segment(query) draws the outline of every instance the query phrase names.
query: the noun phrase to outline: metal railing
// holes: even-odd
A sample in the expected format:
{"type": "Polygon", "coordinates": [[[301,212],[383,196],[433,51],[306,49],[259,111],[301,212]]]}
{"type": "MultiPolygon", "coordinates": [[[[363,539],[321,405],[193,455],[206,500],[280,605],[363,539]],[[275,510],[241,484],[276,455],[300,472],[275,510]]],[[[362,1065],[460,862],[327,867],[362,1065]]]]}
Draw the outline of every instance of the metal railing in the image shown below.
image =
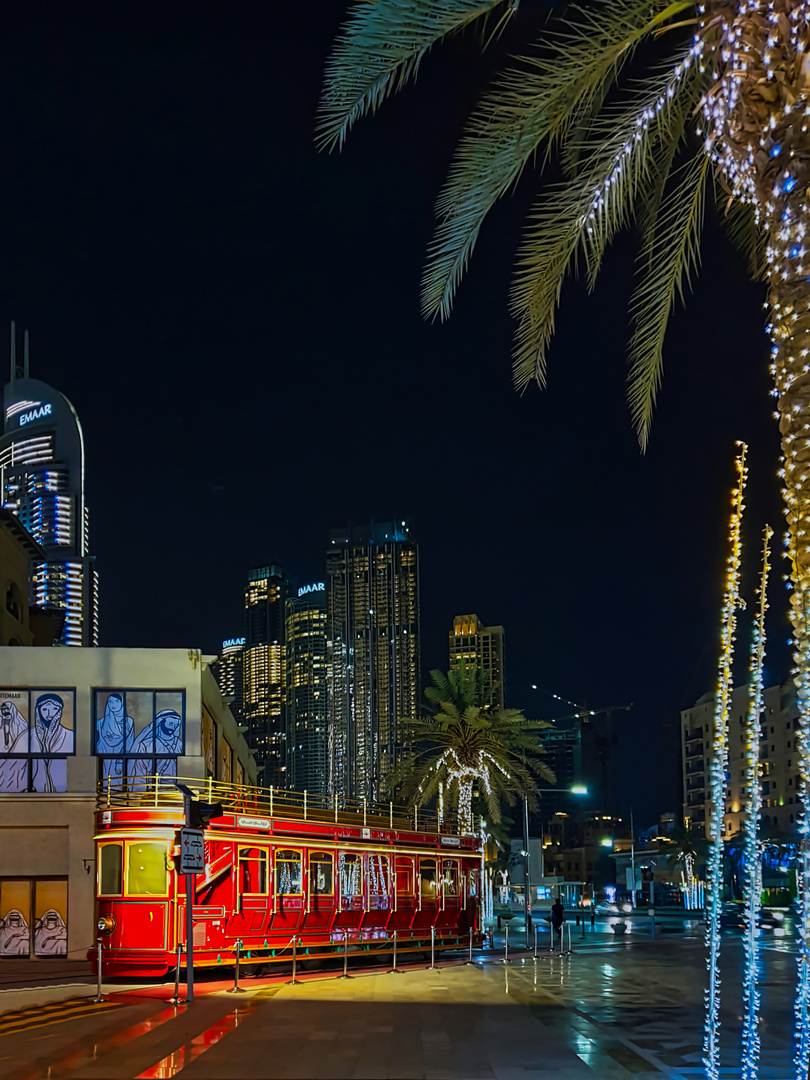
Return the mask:
{"type": "Polygon", "coordinates": [[[224,812],[248,816],[344,824],[359,827],[433,833],[447,835],[478,835],[479,821],[473,821],[473,833],[467,832],[453,815],[438,816],[435,811],[395,804],[332,797],[271,787],[267,788],[244,785],[236,785],[208,779],[153,775],[109,777],[100,781],[97,788],[97,808],[170,808],[182,811],[184,798],[176,786],[177,781],[196,790],[203,801],[222,803],[224,812]]]}

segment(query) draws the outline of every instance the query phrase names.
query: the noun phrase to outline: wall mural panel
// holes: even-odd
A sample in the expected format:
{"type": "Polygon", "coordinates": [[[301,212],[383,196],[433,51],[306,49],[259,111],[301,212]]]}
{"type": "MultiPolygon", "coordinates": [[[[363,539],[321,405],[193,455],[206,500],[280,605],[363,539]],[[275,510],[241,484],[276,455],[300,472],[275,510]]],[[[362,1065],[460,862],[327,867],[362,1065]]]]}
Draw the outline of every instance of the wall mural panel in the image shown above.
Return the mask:
{"type": "Polygon", "coordinates": [[[0,688],[0,792],[58,792],[66,790],[66,755],[75,754],[75,691],[71,689],[40,689],[0,688]]]}
{"type": "Polygon", "coordinates": [[[139,778],[156,775],[170,777],[177,776],[176,758],[184,753],[185,735],[185,691],[125,690],[95,690],[94,715],[94,753],[101,758],[101,778],[129,778],[137,785],[139,778]]]}

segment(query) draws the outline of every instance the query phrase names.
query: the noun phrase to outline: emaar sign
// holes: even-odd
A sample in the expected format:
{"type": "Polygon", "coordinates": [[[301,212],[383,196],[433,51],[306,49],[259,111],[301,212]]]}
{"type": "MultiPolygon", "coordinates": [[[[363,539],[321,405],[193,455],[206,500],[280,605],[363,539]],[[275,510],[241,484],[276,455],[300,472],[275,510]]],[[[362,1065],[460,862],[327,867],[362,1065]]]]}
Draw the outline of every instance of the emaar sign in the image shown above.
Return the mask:
{"type": "Polygon", "coordinates": [[[325,583],[321,582],[306,585],[298,589],[298,596],[301,597],[307,594],[315,592],[321,592],[325,591],[325,583]]]}
{"type": "Polygon", "coordinates": [[[28,411],[21,414],[19,418],[19,426],[24,426],[29,423],[52,415],[52,405],[49,403],[44,403],[28,411]]]}
{"type": "Polygon", "coordinates": [[[245,637],[237,638],[228,639],[223,642],[223,649],[227,649],[233,647],[239,647],[245,645],[245,637]]]}

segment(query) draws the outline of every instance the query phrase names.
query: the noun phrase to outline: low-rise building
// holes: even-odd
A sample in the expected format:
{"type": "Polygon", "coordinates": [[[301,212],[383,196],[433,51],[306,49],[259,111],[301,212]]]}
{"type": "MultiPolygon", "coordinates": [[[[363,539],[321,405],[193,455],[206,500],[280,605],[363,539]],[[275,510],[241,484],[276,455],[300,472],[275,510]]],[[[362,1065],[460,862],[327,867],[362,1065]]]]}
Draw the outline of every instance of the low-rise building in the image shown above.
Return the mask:
{"type": "Polygon", "coordinates": [[[196,650],[93,648],[0,648],[0,957],[36,958],[59,957],[82,958],[95,939],[93,814],[98,794],[125,786],[146,792],[153,783],[173,783],[176,776],[202,782],[209,777],[228,783],[257,783],[256,763],[207,666],[213,659],[196,650]]]}

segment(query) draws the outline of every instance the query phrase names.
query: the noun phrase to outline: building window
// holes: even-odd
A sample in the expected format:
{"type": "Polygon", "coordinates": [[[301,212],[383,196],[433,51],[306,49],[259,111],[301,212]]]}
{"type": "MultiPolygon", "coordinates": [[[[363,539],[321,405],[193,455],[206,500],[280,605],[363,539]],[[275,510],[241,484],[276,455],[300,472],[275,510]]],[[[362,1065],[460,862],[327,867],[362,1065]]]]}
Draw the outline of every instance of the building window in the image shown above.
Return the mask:
{"type": "Polygon", "coordinates": [[[0,688],[0,792],[66,792],[66,757],[75,754],[75,689],[18,689],[0,688]]]}
{"type": "Polygon", "coordinates": [[[0,878],[0,958],[65,957],[67,953],[67,879],[0,878]]]}
{"type": "Polygon", "coordinates": [[[93,752],[99,759],[99,774],[102,779],[110,778],[127,782],[127,786],[136,788],[150,777],[173,777],[177,775],[177,757],[185,752],[185,690],[94,690],[93,752]]]}

